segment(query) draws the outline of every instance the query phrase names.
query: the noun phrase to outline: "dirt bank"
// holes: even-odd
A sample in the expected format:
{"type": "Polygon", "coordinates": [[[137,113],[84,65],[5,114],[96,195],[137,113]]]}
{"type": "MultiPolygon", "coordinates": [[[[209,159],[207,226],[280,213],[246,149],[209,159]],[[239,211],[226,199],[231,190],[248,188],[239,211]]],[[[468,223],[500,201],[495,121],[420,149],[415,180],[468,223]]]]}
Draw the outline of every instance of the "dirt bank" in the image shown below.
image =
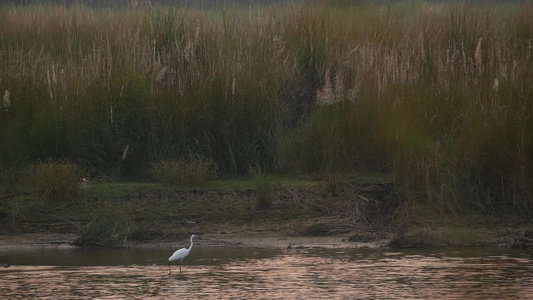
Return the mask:
{"type": "MultiPolygon", "coordinates": [[[[393,248],[432,247],[452,247],[461,248],[466,247],[507,248],[533,248],[533,226],[529,225],[511,226],[484,225],[477,228],[459,227],[452,226],[446,227],[426,227],[422,226],[414,227],[409,231],[403,233],[402,240],[398,242],[398,232],[383,233],[379,236],[371,230],[366,229],[355,229],[343,233],[324,236],[308,236],[302,235],[285,226],[280,226],[276,229],[265,229],[261,227],[252,228],[248,226],[230,226],[222,223],[217,230],[212,229],[207,231],[201,228],[194,232],[197,236],[197,245],[204,246],[230,246],[272,248],[393,248]],[[390,241],[403,244],[393,245],[390,241]]],[[[77,247],[72,244],[79,236],[78,234],[58,233],[25,233],[27,234],[0,235],[0,248],[13,247],[48,247],[60,248],[77,247]]],[[[186,238],[167,238],[139,241],[130,241],[126,243],[126,247],[156,247],[171,248],[181,246],[186,242],[186,238]]]]}
{"type": "MultiPolygon", "coordinates": [[[[247,225],[239,226],[234,226],[226,224],[221,224],[208,228],[198,227],[190,232],[197,235],[197,245],[214,246],[234,246],[268,248],[374,248],[385,247],[390,240],[386,238],[379,239],[372,233],[366,233],[363,241],[352,240],[354,236],[361,236],[361,231],[355,229],[346,231],[342,233],[323,236],[315,236],[303,235],[294,229],[295,223],[287,223],[270,226],[251,226],[247,225]]],[[[37,233],[11,234],[0,235],[0,248],[15,247],[41,247],[46,248],[53,247],[60,248],[77,247],[72,244],[81,235],[69,233],[54,233],[41,232],[37,233]]],[[[175,247],[183,244],[186,238],[166,236],[150,240],[127,241],[126,247],[175,247]]],[[[310,224],[314,220],[308,220],[310,224]]]]}
{"type": "Polygon", "coordinates": [[[73,199],[58,201],[51,199],[39,199],[30,192],[22,192],[13,196],[6,196],[0,204],[0,247],[20,246],[53,247],[89,246],[172,247],[182,245],[191,233],[198,234],[198,245],[290,248],[309,247],[341,248],[416,247],[505,247],[528,248],[533,246],[533,223],[516,216],[490,216],[471,213],[447,214],[419,203],[406,212],[396,205],[390,178],[382,176],[364,176],[341,182],[325,182],[310,180],[280,179],[274,180],[267,196],[269,202],[266,209],[258,209],[259,196],[253,180],[220,180],[201,187],[176,187],[150,183],[92,183],[73,199]]]}

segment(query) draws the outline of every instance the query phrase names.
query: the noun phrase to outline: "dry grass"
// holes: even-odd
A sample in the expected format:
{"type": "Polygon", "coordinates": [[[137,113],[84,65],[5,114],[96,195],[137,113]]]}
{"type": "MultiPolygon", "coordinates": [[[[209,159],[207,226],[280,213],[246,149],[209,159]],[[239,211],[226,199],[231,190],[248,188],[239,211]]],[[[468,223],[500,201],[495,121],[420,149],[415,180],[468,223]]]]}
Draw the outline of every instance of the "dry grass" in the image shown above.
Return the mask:
{"type": "Polygon", "coordinates": [[[46,161],[38,163],[30,167],[29,172],[31,174],[34,190],[41,200],[64,200],[75,195],[78,191],[80,179],[79,169],[77,165],[67,160],[61,160],[59,161],[50,159],[46,161]]]}
{"type": "Polygon", "coordinates": [[[194,185],[202,184],[216,177],[217,168],[215,163],[210,159],[191,158],[193,159],[184,160],[165,160],[161,161],[157,164],[154,164],[151,169],[152,178],[159,182],[170,184],[196,184],[194,185]]]}

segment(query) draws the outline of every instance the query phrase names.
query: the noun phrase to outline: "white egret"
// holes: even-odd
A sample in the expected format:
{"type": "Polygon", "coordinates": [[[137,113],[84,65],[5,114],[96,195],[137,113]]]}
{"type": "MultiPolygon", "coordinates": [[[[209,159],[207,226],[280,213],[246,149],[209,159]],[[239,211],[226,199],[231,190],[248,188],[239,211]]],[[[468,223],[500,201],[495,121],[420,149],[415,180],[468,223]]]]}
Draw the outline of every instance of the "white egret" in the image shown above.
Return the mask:
{"type": "Polygon", "coordinates": [[[191,250],[193,246],[193,238],[195,237],[194,233],[190,238],[190,244],[189,248],[182,248],[174,252],[172,256],[168,259],[169,261],[169,277],[171,274],[171,270],[170,263],[171,261],[180,260],[180,277],[181,275],[181,265],[183,261],[184,258],[188,255],[191,250]]]}

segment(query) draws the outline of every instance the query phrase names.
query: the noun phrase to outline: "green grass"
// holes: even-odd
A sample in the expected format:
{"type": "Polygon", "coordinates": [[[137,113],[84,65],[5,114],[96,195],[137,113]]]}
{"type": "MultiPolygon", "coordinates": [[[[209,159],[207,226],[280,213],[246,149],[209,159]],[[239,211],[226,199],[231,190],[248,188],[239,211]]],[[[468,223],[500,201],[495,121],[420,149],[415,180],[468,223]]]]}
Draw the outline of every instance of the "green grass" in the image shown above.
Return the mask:
{"type": "Polygon", "coordinates": [[[533,174],[532,69],[533,7],[530,3],[502,5],[438,4],[419,2],[379,5],[361,1],[355,4],[293,4],[246,9],[228,8],[204,11],[183,8],[161,7],[96,10],[82,6],[3,6],[0,10],[0,90],[5,96],[0,109],[0,165],[2,173],[48,159],[68,160],[80,165],[91,177],[124,178],[143,180],[150,178],[150,168],[161,161],[180,160],[198,156],[212,158],[223,175],[242,175],[259,165],[268,172],[334,174],[376,170],[392,172],[399,202],[422,201],[453,213],[470,210],[493,214],[508,212],[531,215],[533,203],[533,174]]]}
{"type": "Polygon", "coordinates": [[[104,182],[90,182],[74,196],[63,201],[44,202],[28,187],[0,201],[0,220],[2,227],[0,234],[43,232],[50,233],[71,233],[78,234],[77,245],[124,246],[139,240],[162,239],[192,231],[216,230],[225,225],[237,226],[250,225],[273,226],[309,220],[311,218],[335,216],[344,211],[343,206],[349,197],[334,197],[323,195],[319,188],[320,181],[293,178],[275,177],[269,178],[267,190],[258,181],[255,177],[208,181],[200,186],[184,184],[178,186],[158,183],[104,182]],[[261,197],[268,197],[268,206],[261,206],[261,197]]]}
{"type": "Polygon", "coordinates": [[[78,234],[76,244],[84,246],[128,246],[137,242],[160,241],[186,236],[191,232],[219,232],[225,228],[271,228],[289,230],[295,234],[330,234],[339,230],[348,231],[362,228],[375,230],[381,235],[391,237],[397,225],[408,221],[409,225],[401,244],[407,247],[422,246],[449,247],[494,246],[500,243],[508,243],[515,233],[519,233],[531,223],[526,217],[508,216],[492,217],[482,213],[454,214],[436,209],[432,204],[413,203],[399,207],[395,206],[392,177],[381,173],[354,173],[349,175],[324,176],[317,174],[295,177],[276,176],[272,174],[259,178],[255,176],[212,180],[201,185],[171,185],[159,183],[109,182],[91,181],[75,195],[62,201],[40,201],[40,196],[34,193],[31,186],[20,186],[18,192],[0,196],[0,234],[51,233],[78,234]],[[261,196],[269,196],[268,207],[259,209],[258,204],[261,196]]]}

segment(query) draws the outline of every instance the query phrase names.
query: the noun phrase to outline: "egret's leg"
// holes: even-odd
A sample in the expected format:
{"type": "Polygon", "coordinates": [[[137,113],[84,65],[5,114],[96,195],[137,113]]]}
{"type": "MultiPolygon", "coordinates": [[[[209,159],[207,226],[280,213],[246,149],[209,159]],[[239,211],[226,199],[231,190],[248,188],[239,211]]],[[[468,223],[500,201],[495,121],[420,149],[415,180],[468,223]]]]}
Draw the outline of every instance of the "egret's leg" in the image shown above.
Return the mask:
{"type": "Polygon", "coordinates": [[[180,277],[181,275],[181,267],[182,261],[180,261],[180,277]]]}
{"type": "Polygon", "coordinates": [[[170,262],[168,263],[169,271],[169,278],[171,275],[171,271],[170,262]]]}

